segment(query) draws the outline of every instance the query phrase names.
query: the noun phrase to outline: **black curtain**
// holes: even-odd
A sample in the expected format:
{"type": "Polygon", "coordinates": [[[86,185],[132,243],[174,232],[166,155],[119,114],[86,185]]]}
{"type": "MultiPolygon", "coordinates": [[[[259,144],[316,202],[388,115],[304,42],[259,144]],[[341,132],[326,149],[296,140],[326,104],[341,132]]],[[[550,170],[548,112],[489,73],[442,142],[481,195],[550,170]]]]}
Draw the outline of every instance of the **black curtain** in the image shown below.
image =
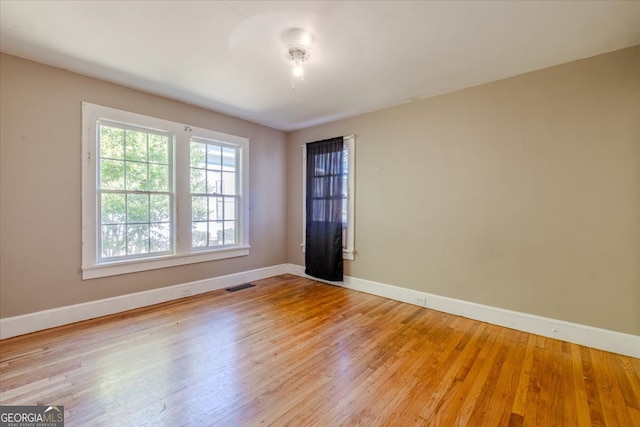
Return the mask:
{"type": "Polygon", "coordinates": [[[306,166],[306,224],[305,273],[311,276],[331,281],[343,281],[342,234],[343,152],[343,137],[339,137],[306,144],[307,161],[306,166]]]}

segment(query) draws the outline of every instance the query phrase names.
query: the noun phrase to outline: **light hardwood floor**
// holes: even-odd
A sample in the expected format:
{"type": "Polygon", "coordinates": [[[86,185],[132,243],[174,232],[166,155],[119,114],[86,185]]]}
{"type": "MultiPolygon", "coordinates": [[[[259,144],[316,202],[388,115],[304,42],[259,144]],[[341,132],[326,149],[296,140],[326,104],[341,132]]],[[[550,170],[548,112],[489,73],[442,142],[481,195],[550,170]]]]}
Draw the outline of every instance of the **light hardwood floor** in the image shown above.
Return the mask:
{"type": "Polygon", "coordinates": [[[258,281],[256,287],[231,293],[223,290],[1,341],[0,346],[0,405],[64,404],[67,426],[247,426],[251,425],[302,426],[405,426],[422,425],[445,426],[640,426],[640,360],[512,330],[289,275],[258,281]]]}

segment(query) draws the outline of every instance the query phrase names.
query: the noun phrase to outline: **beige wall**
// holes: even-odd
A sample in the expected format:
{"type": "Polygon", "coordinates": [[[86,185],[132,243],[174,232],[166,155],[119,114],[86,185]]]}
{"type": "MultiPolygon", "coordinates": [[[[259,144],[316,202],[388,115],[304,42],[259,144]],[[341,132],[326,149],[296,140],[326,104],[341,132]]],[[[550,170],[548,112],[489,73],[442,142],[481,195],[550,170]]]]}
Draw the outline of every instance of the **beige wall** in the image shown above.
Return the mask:
{"type": "Polygon", "coordinates": [[[640,48],[636,47],[413,103],[291,133],[285,133],[181,103],[2,54],[0,68],[0,318],[284,263],[301,264],[301,143],[338,135],[357,134],[356,261],[346,263],[347,275],[509,309],[640,335],[640,48]],[[82,100],[251,138],[251,256],[81,282],[80,134],[82,100]]]}
{"type": "Polygon", "coordinates": [[[640,46],[630,48],[425,100],[295,132],[289,135],[288,217],[288,261],[303,265],[301,249],[301,144],[338,135],[356,134],[356,260],[346,263],[346,272],[351,276],[498,307],[623,332],[640,335],[640,46]]]}
{"type": "Polygon", "coordinates": [[[6,317],[140,291],[279,264],[286,262],[286,133],[177,102],[3,54],[0,58],[0,251],[0,317],[6,317]],[[251,255],[244,257],[85,281],[80,276],[81,254],[81,101],[94,103],[250,138],[251,215],[250,220],[251,255]]]}

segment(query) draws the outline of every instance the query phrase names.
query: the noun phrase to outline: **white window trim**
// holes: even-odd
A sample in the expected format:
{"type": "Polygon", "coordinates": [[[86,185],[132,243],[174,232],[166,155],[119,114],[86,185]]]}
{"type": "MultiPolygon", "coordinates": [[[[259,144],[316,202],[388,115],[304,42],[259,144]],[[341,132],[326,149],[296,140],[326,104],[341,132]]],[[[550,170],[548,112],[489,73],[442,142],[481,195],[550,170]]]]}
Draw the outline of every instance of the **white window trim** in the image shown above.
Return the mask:
{"type": "MultiPolygon", "coordinates": [[[[348,196],[347,231],[347,247],[343,249],[343,259],[351,260],[355,259],[355,173],[355,135],[343,136],[343,142],[347,147],[349,154],[348,164],[349,170],[347,196],[348,196]]],[[[307,157],[306,144],[302,144],[302,175],[303,179],[302,186],[302,241],[301,246],[303,253],[306,251],[306,172],[307,157]]]]}
{"type": "Polygon", "coordinates": [[[82,106],[82,280],[162,268],[249,255],[249,139],[201,128],[84,102],[82,106]],[[97,200],[97,134],[96,123],[100,119],[169,132],[174,136],[174,183],[175,205],[173,228],[175,236],[175,253],[168,255],[110,262],[98,263],[97,230],[98,223],[97,200]],[[239,186],[241,199],[241,206],[239,210],[239,245],[206,250],[191,250],[191,210],[189,161],[190,153],[190,140],[192,136],[223,143],[236,145],[241,148],[241,173],[239,186]]]}

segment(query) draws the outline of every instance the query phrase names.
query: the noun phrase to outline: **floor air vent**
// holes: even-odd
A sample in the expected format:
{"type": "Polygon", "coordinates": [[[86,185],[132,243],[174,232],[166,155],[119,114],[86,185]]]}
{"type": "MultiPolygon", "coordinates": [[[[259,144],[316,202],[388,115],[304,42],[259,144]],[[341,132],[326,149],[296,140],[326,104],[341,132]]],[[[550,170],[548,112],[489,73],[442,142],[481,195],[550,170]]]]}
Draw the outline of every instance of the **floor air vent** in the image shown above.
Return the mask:
{"type": "Polygon", "coordinates": [[[228,288],[226,288],[227,291],[232,292],[233,292],[248,288],[254,287],[257,285],[250,283],[245,283],[247,284],[243,284],[236,286],[228,288]]]}

